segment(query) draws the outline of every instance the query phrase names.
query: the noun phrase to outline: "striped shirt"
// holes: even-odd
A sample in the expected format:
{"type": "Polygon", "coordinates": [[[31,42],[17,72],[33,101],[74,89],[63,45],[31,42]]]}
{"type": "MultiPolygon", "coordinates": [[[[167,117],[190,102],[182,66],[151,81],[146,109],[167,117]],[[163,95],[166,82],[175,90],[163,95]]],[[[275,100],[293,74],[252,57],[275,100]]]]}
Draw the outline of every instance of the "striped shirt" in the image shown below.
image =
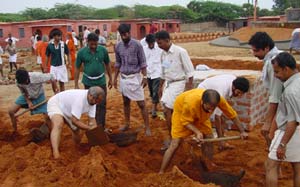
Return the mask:
{"type": "Polygon", "coordinates": [[[144,53],[143,48],[139,41],[132,39],[126,44],[123,42],[119,42],[116,47],[115,52],[116,60],[115,67],[120,69],[120,72],[127,75],[138,73],[143,69],[147,67],[146,59],[144,53]]]}

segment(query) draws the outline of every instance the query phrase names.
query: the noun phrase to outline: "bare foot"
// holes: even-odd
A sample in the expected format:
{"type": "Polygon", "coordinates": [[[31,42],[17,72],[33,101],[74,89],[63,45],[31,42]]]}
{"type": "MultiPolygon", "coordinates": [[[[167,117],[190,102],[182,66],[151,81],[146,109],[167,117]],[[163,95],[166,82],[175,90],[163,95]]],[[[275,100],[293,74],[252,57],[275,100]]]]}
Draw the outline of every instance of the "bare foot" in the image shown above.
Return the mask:
{"type": "Polygon", "coordinates": [[[59,152],[54,152],[53,150],[53,155],[54,159],[59,159],[60,157],[60,156],[59,152]]]}

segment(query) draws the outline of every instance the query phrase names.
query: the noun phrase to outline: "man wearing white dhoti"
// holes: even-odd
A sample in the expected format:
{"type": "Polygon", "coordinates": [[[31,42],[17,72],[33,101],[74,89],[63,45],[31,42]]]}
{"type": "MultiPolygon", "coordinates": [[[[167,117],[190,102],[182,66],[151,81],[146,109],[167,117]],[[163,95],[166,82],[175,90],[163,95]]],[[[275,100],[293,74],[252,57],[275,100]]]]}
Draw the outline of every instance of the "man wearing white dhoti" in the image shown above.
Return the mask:
{"type": "Polygon", "coordinates": [[[272,141],[269,151],[270,151],[266,163],[266,187],[276,187],[278,184],[278,170],[281,161],[289,162],[292,164],[294,175],[294,186],[300,186],[300,129],[299,125],[300,119],[300,96],[299,92],[300,88],[300,75],[296,67],[296,62],[292,55],[286,52],[284,52],[277,55],[275,59],[272,60],[272,64],[274,69],[274,75],[283,82],[284,90],[282,94],[278,105],[278,109],[276,115],[276,119],[277,129],[275,132],[275,136],[272,134],[270,134],[272,141]]]}
{"type": "Polygon", "coordinates": [[[11,74],[12,70],[12,66],[14,66],[17,71],[17,64],[16,66],[17,58],[17,54],[15,45],[13,45],[13,41],[12,39],[8,39],[8,43],[5,49],[7,52],[8,50],[9,56],[10,72],[11,74]]]}
{"type": "Polygon", "coordinates": [[[130,100],[137,101],[138,106],[141,110],[145,125],[146,129],[146,135],[149,136],[151,135],[149,124],[149,120],[148,113],[145,103],[144,96],[144,88],[147,84],[146,68],[147,66],[145,56],[142,45],[137,40],[131,39],[130,33],[130,29],[129,25],[125,24],[121,24],[118,29],[122,39],[122,41],[117,44],[115,51],[116,59],[115,68],[114,87],[117,88],[118,78],[120,73],[120,87],[119,89],[122,94],[123,98],[125,119],[125,125],[120,128],[120,130],[124,131],[129,129],[130,125],[130,100]]]}
{"type": "Polygon", "coordinates": [[[168,32],[164,31],[156,32],[156,41],[159,47],[163,50],[161,58],[162,72],[161,78],[160,87],[161,102],[163,103],[165,116],[166,116],[166,123],[169,129],[169,137],[164,141],[164,145],[161,150],[165,150],[168,148],[171,138],[170,134],[171,130],[171,118],[173,110],[173,107],[176,97],[183,92],[192,89],[193,77],[194,68],[189,56],[186,50],[174,44],[170,40],[170,36],[168,32]]]}

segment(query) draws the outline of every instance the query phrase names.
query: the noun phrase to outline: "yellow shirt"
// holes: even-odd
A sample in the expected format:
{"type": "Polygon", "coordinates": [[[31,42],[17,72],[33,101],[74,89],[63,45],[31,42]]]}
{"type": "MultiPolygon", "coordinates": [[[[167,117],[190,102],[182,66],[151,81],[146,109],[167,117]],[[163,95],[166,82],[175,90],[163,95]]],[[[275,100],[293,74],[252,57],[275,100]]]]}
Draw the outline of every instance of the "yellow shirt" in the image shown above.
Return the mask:
{"type": "MultiPolygon", "coordinates": [[[[180,94],[176,99],[174,105],[174,109],[172,117],[172,125],[171,132],[172,138],[184,138],[194,133],[185,127],[187,124],[192,124],[198,128],[202,134],[212,134],[212,126],[210,120],[210,115],[213,113],[208,113],[202,109],[202,96],[205,90],[203,89],[194,89],[180,94]]],[[[225,98],[221,97],[218,106],[224,113],[228,118],[233,119],[238,116],[236,112],[228,103],[225,98]]]]}

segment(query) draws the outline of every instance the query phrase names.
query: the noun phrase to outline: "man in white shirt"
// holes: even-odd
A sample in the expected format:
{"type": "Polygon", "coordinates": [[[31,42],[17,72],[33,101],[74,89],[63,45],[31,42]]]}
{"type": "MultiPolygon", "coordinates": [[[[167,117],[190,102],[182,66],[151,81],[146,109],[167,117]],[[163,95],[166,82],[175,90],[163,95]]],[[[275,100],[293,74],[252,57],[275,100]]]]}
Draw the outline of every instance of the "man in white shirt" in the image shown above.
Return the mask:
{"type": "MultiPolygon", "coordinates": [[[[291,54],[286,52],[282,52],[275,57],[271,62],[273,66],[274,72],[274,76],[281,80],[283,82],[284,90],[282,94],[279,102],[275,120],[276,122],[271,125],[275,124],[276,130],[274,134],[270,134],[272,141],[269,151],[268,158],[265,163],[266,175],[266,187],[278,187],[278,170],[282,162],[286,162],[291,163],[293,170],[294,177],[293,178],[293,187],[299,187],[300,185],[300,128],[299,124],[300,120],[300,96],[299,92],[300,88],[300,76],[296,66],[296,61],[291,54]]],[[[282,167],[283,170],[287,168],[286,167],[282,167]]]]}
{"type": "MultiPolygon", "coordinates": [[[[162,67],[162,71],[159,92],[161,96],[162,94],[161,100],[163,104],[164,108],[164,112],[166,117],[166,123],[169,129],[169,134],[171,129],[171,118],[173,110],[174,103],[177,96],[183,92],[189,90],[193,88],[193,78],[194,68],[190,58],[186,50],[176,45],[171,42],[169,33],[166,31],[161,31],[156,33],[156,41],[159,47],[163,50],[161,58],[162,67]]],[[[162,150],[166,150],[170,143],[170,133],[168,138],[169,139],[165,141],[162,150]]]]}
{"type": "Polygon", "coordinates": [[[48,102],[47,109],[48,115],[51,120],[52,124],[51,138],[51,142],[53,153],[54,158],[59,158],[60,154],[59,149],[60,138],[63,125],[65,120],[72,131],[73,140],[77,143],[80,143],[79,129],[86,130],[91,130],[97,127],[97,124],[95,119],[96,109],[96,104],[99,104],[105,96],[105,93],[102,88],[96,86],[90,88],[87,90],[80,90],[76,89],[74,90],[69,90],[61,92],[50,98],[48,102]],[[87,113],[89,117],[89,122],[90,123],[86,124],[80,121],[81,115],[87,113]]]}
{"type": "Polygon", "coordinates": [[[147,45],[143,47],[146,59],[147,65],[147,76],[149,92],[150,92],[150,96],[152,100],[152,110],[151,114],[154,119],[157,115],[156,113],[157,109],[157,105],[159,102],[159,96],[158,94],[160,81],[161,69],[161,62],[160,62],[162,51],[159,47],[155,45],[155,35],[151,34],[147,35],[145,40],[147,43],[147,45]]]}
{"type": "Polygon", "coordinates": [[[262,80],[265,88],[268,89],[269,95],[269,105],[267,114],[266,118],[266,122],[263,126],[261,130],[262,135],[265,137],[268,147],[270,144],[270,140],[268,134],[275,130],[271,128],[271,125],[275,119],[275,116],[280,99],[283,89],[283,85],[281,81],[274,76],[273,68],[271,62],[272,59],[282,52],[275,46],[274,42],[270,36],[265,32],[256,32],[250,39],[248,43],[252,47],[253,55],[264,62],[264,65],[262,71],[262,80]]]}
{"type": "Polygon", "coordinates": [[[87,38],[90,32],[86,26],[84,27],[83,38],[84,40],[83,43],[85,47],[87,44],[87,38]]]}
{"type": "MultiPolygon", "coordinates": [[[[198,88],[207,89],[212,89],[217,91],[220,95],[221,96],[227,99],[234,97],[240,97],[249,90],[249,82],[246,78],[242,77],[237,77],[233,75],[229,74],[225,74],[223,75],[219,75],[205,79],[204,81],[199,84],[198,88]]],[[[222,122],[221,117],[224,113],[217,107],[210,118],[214,120],[217,132],[218,137],[223,137],[224,135],[224,129],[222,126],[222,122]]],[[[234,147],[224,142],[220,142],[219,149],[223,150],[227,148],[232,148],[234,147]]]]}
{"type": "Polygon", "coordinates": [[[10,38],[12,41],[12,43],[15,47],[17,41],[18,43],[19,39],[18,38],[12,37],[11,33],[9,33],[8,36],[9,37],[5,39],[5,42],[8,43],[10,38]]]}
{"type": "Polygon", "coordinates": [[[148,46],[148,43],[146,41],[146,37],[145,37],[141,39],[140,42],[140,43],[143,47],[148,46]]]}
{"type": "Polygon", "coordinates": [[[101,30],[97,29],[96,28],[95,33],[98,37],[99,38],[98,41],[98,45],[106,46],[106,39],[102,36],[100,35],[100,31],[101,30]]]}

